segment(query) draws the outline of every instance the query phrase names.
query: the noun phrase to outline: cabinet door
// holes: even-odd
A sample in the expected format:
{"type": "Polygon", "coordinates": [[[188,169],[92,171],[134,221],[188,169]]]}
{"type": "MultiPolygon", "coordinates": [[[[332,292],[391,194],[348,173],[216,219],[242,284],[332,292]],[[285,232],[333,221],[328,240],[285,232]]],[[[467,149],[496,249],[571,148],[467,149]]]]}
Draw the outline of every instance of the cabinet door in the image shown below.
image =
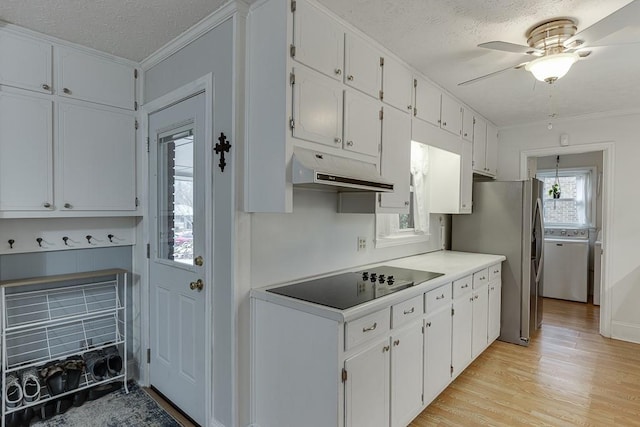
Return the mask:
{"type": "Polygon", "coordinates": [[[401,62],[389,57],[384,58],[383,75],[383,101],[392,106],[408,113],[412,110],[412,76],[409,70],[401,62]]]}
{"type": "Polygon", "coordinates": [[[56,94],[63,96],[131,110],[134,110],[135,90],[134,68],[102,57],[93,55],[70,48],[64,47],[56,47],[57,81],[56,94]]]}
{"type": "Polygon", "coordinates": [[[344,98],[344,149],[366,155],[378,157],[380,152],[381,134],[382,130],[380,117],[381,105],[378,101],[367,96],[351,91],[345,91],[344,98]]]}
{"type": "Polygon", "coordinates": [[[488,318],[488,343],[492,342],[498,338],[500,334],[501,322],[501,283],[499,282],[493,282],[489,284],[488,318]]]}
{"type": "Polygon", "coordinates": [[[472,167],[473,147],[472,142],[462,141],[461,164],[460,191],[460,213],[472,213],[472,197],[473,175],[472,167]]]}
{"type": "Polygon", "coordinates": [[[486,167],[486,172],[491,175],[495,176],[497,174],[498,150],[498,131],[496,127],[489,123],[487,125],[486,159],[485,161],[486,167]]]}
{"type": "Polygon", "coordinates": [[[453,377],[456,377],[468,364],[471,360],[472,330],[473,296],[471,292],[454,299],[453,306],[454,313],[452,319],[452,355],[453,377]]]}
{"type": "Polygon", "coordinates": [[[473,142],[473,129],[474,117],[472,112],[467,108],[463,106],[462,108],[463,112],[462,119],[462,136],[465,141],[473,142]]]}
{"type": "Polygon", "coordinates": [[[474,125],[473,156],[473,170],[482,173],[486,173],[485,155],[486,155],[487,126],[487,124],[485,120],[475,116],[474,121],[474,125]]]}
{"type": "Polygon", "coordinates": [[[414,116],[436,126],[440,126],[441,110],[441,92],[435,86],[424,80],[416,79],[415,92],[414,116]]]}
{"type": "Polygon", "coordinates": [[[345,383],[345,427],[389,427],[390,383],[389,371],[390,367],[390,348],[389,339],[387,338],[372,347],[346,360],[345,367],[348,377],[345,383]]]}
{"type": "Polygon", "coordinates": [[[29,96],[0,89],[0,210],[45,210],[53,208],[52,120],[52,101],[50,97],[39,95],[29,96]]]}
{"type": "Polygon", "coordinates": [[[454,134],[460,136],[462,132],[462,107],[459,103],[449,96],[445,94],[442,94],[441,103],[441,128],[454,134]]]}
{"type": "Polygon", "coordinates": [[[293,43],[295,51],[292,56],[296,60],[336,80],[342,81],[343,75],[344,45],[344,30],[339,24],[328,16],[305,1],[297,1],[294,15],[293,43]]]}
{"type": "Polygon", "coordinates": [[[326,145],[336,147],[342,147],[342,128],[343,90],[339,83],[329,80],[314,72],[300,68],[294,69],[295,79],[293,86],[293,115],[294,121],[293,136],[299,138],[326,145]]]}
{"type": "Polygon", "coordinates": [[[51,93],[52,79],[52,46],[48,43],[26,37],[19,36],[0,30],[0,73],[0,84],[47,93],[51,93]]]}
{"type": "Polygon", "coordinates": [[[382,126],[383,132],[381,162],[381,175],[394,183],[394,193],[380,193],[380,206],[386,208],[398,208],[404,212],[408,212],[410,193],[411,138],[411,120],[410,116],[392,108],[384,108],[384,113],[382,126]]]}
{"type": "Polygon", "coordinates": [[[425,404],[429,403],[447,386],[451,379],[451,355],[452,323],[451,306],[449,305],[426,318],[425,330],[424,391],[425,404]]]}
{"type": "Polygon", "coordinates": [[[352,34],[347,34],[345,46],[345,83],[350,86],[359,90],[379,100],[382,85],[382,78],[381,53],[372,46],[360,38],[352,34]]]}
{"type": "Polygon", "coordinates": [[[473,316],[472,327],[473,331],[472,350],[472,358],[476,358],[487,347],[488,339],[488,286],[484,285],[479,289],[473,291],[473,316]]]}
{"type": "Polygon", "coordinates": [[[77,210],[104,211],[135,210],[135,123],[134,116],[111,108],[63,102],[58,103],[58,128],[57,185],[59,198],[56,203],[61,210],[77,210]]]}
{"type": "Polygon", "coordinates": [[[418,322],[415,322],[392,334],[391,375],[391,427],[407,426],[414,416],[415,417],[422,406],[423,378],[423,344],[422,319],[418,322]]]}

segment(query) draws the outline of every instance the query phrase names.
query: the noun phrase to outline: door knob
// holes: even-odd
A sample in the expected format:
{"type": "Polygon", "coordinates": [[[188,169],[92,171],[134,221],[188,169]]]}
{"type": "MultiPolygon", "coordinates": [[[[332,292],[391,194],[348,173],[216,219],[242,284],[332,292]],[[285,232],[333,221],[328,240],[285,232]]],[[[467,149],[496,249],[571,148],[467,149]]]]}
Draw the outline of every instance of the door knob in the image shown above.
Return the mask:
{"type": "Polygon", "coordinates": [[[194,260],[194,265],[199,266],[203,266],[204,261],[202,256],[197,256],[194,260]]]}
{"type": "Polygon", "coordinates": [[[203,283],[202,279],[198,279],[197,281],[193,282],[190,283],[190,289],[193,290],[197,290],[198,292],[202,291],[204,286],[204,281],[203,283]]]}

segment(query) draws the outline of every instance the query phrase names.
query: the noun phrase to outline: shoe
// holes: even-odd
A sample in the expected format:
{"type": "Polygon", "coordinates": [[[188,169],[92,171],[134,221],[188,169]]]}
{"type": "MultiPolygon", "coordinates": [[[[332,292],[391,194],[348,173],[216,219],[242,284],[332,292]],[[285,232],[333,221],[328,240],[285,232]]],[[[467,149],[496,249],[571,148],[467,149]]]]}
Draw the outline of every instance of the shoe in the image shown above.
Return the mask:
{"type": "Polygon", "coordinates": [[[25,403],[29,403],[37,401],[40,399],[40,395],[41,387],[36,368],[31,368],[26,370],[22,371],[21,376],[21,381],[23,393],[23,396],[25,403]]]}
{"type": "Polygon", "coordinates": [[[119,375],[122,370],[123,366],[123,362],[118,349],[116,345],[109,347],[102,350],[107,365],[107,369],[109,376],[114,377],[119,375]]]}
{"type": "Polygon", "coordinates": [[[101,352],[96,350],[89,352],[83,354],[83,359],[86,364],[86,368],[88,372],[91,376],[94,381],[98,382],[103,380],[107,378],[108,370],[106,361],[104,357],[101,352]]]}
{"type": "Polygon", "coordinates": [[[18,407],[22,405],[23,395],[23,391],[17,376],[12,373],[6,376],[5,381],[6,403],[6,408],[14,408],[18,407]]]}
{"type": "Polygon", "coordinates": [[[62,365],[57,361],[53,361],[41,368],[39,373],[41,378],[43,379],[47,387],[49,394],[53,396],[64,392],[64,369],[62,365]]]}
{"type": "Polygon", "coordinates": [[[28,407],[21,411],[20,421],[20,425],[23,427],[29,427],[32,419],[33,419],[35,415],[35,411],[34,407],[28,407]]]}
{"type": "Polygon", "coordinates": [[[64,391],[70,391],[79,388],[81,378],[85,368],[85,362],[81,356],[72,356],[67,358],[63,365],[65,372],[65,380],[64,391]]]}

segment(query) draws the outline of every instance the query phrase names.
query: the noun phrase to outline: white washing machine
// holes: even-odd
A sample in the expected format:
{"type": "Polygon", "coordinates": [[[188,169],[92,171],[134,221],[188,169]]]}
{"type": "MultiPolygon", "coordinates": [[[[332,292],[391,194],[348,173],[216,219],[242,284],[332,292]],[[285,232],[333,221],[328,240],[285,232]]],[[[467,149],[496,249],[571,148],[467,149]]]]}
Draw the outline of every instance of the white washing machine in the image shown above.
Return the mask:
{"type": "Polygon", "coordinates": [[[544,297],[583,302],[587,302],[588,294],[588,274],[589,236],[588,229],[556,228],[546,228],[545,232],[543,282],[543,289],[542,293],[544,297]]]}

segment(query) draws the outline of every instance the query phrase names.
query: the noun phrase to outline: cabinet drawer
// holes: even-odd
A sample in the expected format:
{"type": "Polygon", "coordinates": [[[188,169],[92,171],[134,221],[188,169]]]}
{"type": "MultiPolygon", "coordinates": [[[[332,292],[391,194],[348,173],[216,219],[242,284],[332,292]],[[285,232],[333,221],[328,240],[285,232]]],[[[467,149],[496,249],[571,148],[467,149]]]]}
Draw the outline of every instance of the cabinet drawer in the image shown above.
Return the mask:
{"type": "Polygon", "coordinates": [[[491,282],[502,279],[501,278],[501,264],[497,264],[493,265],[488,268],[489,274],[489,282],[491,282]]]}
{"type": "Polygon", "coordinates": [[[477,289],[484,285],[488,284],[489,272],[488,268],[485,268],[473,274],[473,289],[477,289]]]}
{"type": "Polygon", "coordinates": [[[345,330],[345,350],[348,350],[370,339],[377,337],[386,333],[390,330],[390,307],[357,319],[346,323],[345,330]]]}
{"type": "Polygon", "coordinates": [[[405,301],[394,305],[391,310],[392,320],[392,328],[396,328],[406,323],[411,320],[419,318],[423,313],[423,307],[422,294],[405,301]]]}
{"type": "Polygon", "coordinates": [[[453,282],[453,299],[457,298],[472,290],[472,276],[470,275],[463,278],[457,280],[453,282]]]}
{"type": "Polygon", "coordinates": [[[451,302],[452,292],[452,284],[450,283],[428,292],[425,294],[425,311],[427,314],[433,312],[439,308],[448,304],[451,302]]]}

